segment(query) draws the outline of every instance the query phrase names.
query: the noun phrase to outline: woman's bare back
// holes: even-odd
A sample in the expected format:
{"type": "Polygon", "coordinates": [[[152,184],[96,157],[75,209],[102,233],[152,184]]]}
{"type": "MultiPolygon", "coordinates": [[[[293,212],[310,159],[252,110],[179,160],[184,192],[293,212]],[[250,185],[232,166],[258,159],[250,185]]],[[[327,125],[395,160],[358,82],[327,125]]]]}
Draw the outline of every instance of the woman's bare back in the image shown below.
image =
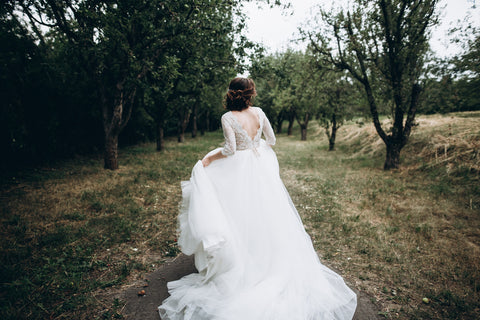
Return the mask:
{"type": "Polygon", "coordinates": [[[260,127],[259,118],[257,111],[253,108],[250,107],[241,111],[232,111],[232,113],[236,118],[244,130],[245,130],[252,140],[254,139],[260,127]]]}

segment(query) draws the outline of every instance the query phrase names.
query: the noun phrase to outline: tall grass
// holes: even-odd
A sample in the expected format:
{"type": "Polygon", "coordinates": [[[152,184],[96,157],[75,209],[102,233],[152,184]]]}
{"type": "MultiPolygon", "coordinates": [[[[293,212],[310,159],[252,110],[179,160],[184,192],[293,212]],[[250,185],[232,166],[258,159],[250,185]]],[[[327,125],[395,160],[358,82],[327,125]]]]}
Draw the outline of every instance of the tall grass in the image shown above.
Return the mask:
{"type": "MultiPolygon", "coordinates": [[[[294,136],[279,135],[275,149],[279,158],[282,177],[324,263],[340,271],[350,283],[372,297],[384,317],[394,319],[474,319],[480,317],[480,240],[480,204],[478,154],[480,119],[477,113],[421,117],[408,145],[402,152],[402,169],[383,172],[384,147],[370,124],[349,123],[339,130],[336,152],[328,152],[328,142],[321,128],[313,124],[309,130],[309,141],[301,142],[298,127],[294,136]]],[[[1,176],[0,270],[1,276],[0,319],[103,319],[122,318],[123,301],[116,299],[119,292],[144,274],[155,269],[169,257],[177,255],[176,236],[176,216],[181,195],[180,181],[188,179],[192,167],[205,153],[221,144],[223,135],[217,131],[181,144],[169,139],[165,152],[157,153],[151,143],[123,149],[120,153],[120,169],[114,172],[101,169],[101,158],[80,158],[48,167],[26,170],[1,176]]]]}

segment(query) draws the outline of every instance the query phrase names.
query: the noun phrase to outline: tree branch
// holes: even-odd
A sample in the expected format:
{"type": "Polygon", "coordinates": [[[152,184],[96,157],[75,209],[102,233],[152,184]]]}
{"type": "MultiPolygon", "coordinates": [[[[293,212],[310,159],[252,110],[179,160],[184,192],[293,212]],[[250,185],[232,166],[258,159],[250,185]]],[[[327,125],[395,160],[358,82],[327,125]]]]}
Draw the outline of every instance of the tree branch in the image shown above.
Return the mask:
{"type": "Polygon", "coordinates": [[[353,48],[362,73],[362,77],[363,81],[361,81],[364,86],[369,104],[373,122],[377,132],[384,142],[386,143],[388,139],[387,135],[383,129],[379,120],[379,116],[377,107],[375,99],[371,85],[369,80],[368,75],[364,61],[364,57],[362,52],[361,52],[355,37],[351,23],[351,17],[349,13],[348,15],[347,22],[347,26],[346,26],[349,38],[354,44],[353,48]]]}
{"type": "Polygon", "coordinates": [[[55,18],[56,22],[56,26],[60,28],[67,36],[68,39],[78,42],[78,35],[71,30],[65,17],[65,14],[62,9],[61,11],[57,5],[55,0],[46,0],[47,3],[50,7],[55,18]]]}

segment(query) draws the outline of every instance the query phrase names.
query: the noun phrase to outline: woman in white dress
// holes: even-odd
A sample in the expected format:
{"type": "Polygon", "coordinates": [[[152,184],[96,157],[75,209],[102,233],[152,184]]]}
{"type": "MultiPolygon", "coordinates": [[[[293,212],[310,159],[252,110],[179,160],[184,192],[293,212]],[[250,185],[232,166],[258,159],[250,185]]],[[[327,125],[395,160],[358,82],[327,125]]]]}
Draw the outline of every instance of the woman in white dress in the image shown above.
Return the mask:
{"type": "Polygon", "coordinates": [[[162,320],[327,320],[352,319],[356,306],[356,296],[339,275],[322,265],[304,228],[301,220],[280,177],[277,158],[271,146],[275,144],[275,137],[268,119],[260,108],[252,107],[252,100],[256,94],[253,80],[245,78],[236,78],[231,81],[226,98],[226,107],[229,111],[222,116],[222,126],[225,138],[225,147],[213,150],[194,166],[190,181],[182,182],[183,200],[179,216],[179,245],[183,253],[188,255],[195,254],[195,266],[199,272],[168,283],[170,296],[158,307],[162,320]],[[260,139],[263,133],[266,140],[260,139]]]}

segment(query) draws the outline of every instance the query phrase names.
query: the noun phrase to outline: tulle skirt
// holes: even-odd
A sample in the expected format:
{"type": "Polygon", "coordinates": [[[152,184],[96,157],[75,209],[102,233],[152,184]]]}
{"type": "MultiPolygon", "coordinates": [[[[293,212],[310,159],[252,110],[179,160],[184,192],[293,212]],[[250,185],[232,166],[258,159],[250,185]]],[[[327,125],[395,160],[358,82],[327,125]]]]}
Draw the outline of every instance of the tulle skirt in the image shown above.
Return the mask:
{"type": "Polygon", "coordinates": [[[195,254],[195,264],[199,272],[168,283],[169,296],[158,309],[162,320],[291,320],[352,319],[356,306],[356,295],[344,282],[340,276],[321,264],[310,239],[279,175],[278,161],[273,150],[262,140],[259,148],[238,151],[232,156],[213,162],[205,169],[200,161],[194,166],[190,181],[182,182],[183,199],[179,216],[179,246],[186,255],[195,254]]]}

